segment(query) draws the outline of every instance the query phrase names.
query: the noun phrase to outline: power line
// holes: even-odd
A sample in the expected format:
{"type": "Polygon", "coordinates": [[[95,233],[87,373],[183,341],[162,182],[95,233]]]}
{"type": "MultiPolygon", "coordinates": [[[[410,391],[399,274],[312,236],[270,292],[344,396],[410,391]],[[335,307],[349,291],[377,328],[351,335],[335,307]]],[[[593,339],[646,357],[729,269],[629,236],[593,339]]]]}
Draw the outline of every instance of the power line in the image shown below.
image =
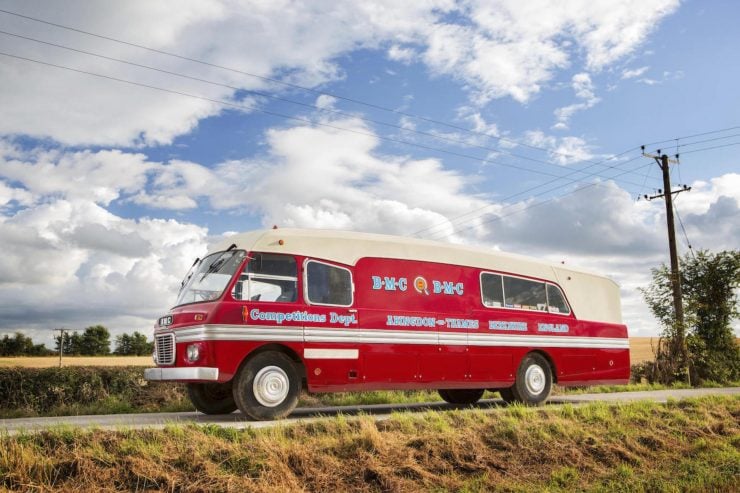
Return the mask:
{"type": "MultiPolygon", "coordinates": [[[[546,152],[550,154],[571,158],[578,157],[572,154],[560,152],[507,138],[485,132],[481,132],[438,120],[364,101],[358,99],[318,90],[308,87],[268,77],[186,56],[107,36],[22,14],[0,8],[0,12],[10,15],[59,28],[141,49],[167,56],[203,65],[244,75],[288,87],[326,96],[403,116],[473,134],[486,137],[532,149],[546,152]]],[[[594,163],[589,160],[583,160],[587,162],[594,163]]]]}
{"type": "Polygon", "coordinates": [[[729,147],[733,146],[740,145],[740,142],[736,142],[734,143],[730,143],[730,144],[707,147],[699,149],[681,152],[682,155],[693,153],[706,151],[721,148],[729,147]]]}
{"type": "Polygon", "coordinates": [[[642,186],[639,191],[637,195],[639,201],[639,198],[644,190],[647,181],[647,177],[650,175],[653,168],[651,167],[650,167],[644,181],[643,182],[642,186]]]}
{"type": "Polygon", "coordinates": [[[152,85],[128,80],[47,62],[7,53],[0,51],[0,55],[69,71],[159,91],[211,102],[230,107],[260,112],[268,115],[309,124],[365,136],[440,153],[481,162],[520,170],[552,177],[559,178],[563,175],[558,175],[502,162],[429,146],[394,138],[361,131],[321,122],[315,122],[309,119],[280,113],[244,104],[239,104],[152,85]]]}
{"type": "MultiPolygon", "coordinates": [[[[488,204],[465,213],[459,215],[440,223],[424,228],[413,233],[412,235],[415,236],[426,231],[436,229],[450,224],[454,225],[457,220],[475,213],[492,207],[497,204],[488,204]]],[[[551,180],[542,184],[531,187],[527,189],[508,196],[500,200],[504,202],[553,183],[573,175],[574,171],[561,177],[551,180]]],[[[571,180],[563,184],[543,192],[548,193],[580,181],[581,180],[571,180]]],[[[605,161],[615,159],[636,149],[632,148],[604,160],[605,161]]],[[[622,166],[638,158],[638,156],[617,166],[622,166]]],[[[597,175],[606,179],[611,179],[611,177],[606,177],[597,175]]],[[[616,167],[611,167],[614,169],[619,169],[616,167]]],[[[429,234],[435,235],[431,231],[429,234]]],[[[596,176],[595,173],[590,176],[596,176]]],[[[647,174],[643,175],[647,178],[647,174]]],[[[583,170],[588,169],[588,167],[583,170]]]]}
{"type": "Polygon", "coordinates": [[[673,142],[678,140],[682,140],[696,137],[713,134],[720,133],[732,130],[740,129],[740,126],[734,126],[721,129],[704,132],[686,136],[678,137],[670,139],[644,144],[646,147],[649,146],[660,144],[668,142],[673,142]]]}
{"type": "MultiPolygon", "coordinates": [[[[570,175],[556,175],[518,166],[445,150],[410,142],[377,135],[319,122],[314,122],[308,119],[283,114],[247,105],[233,103],[165,88],[137,82],[78,69],[11,54],[0,52],[1,55],[43,65],[128,84],[178,95],[207,101],[222,105],[261,112],[269,115],[333,129],[362,135],[442,153],[489,163],[553,177],[559,180],[570,175]]],[[[627,173],[621,173],[614,176],[605,178],[613,180],[627,173]]],[[[597,173],[592,173],[588,176],[597,176],[597,173]]],[[[577,180],[573,180],[569,183],[579,182],[577,180]]],[[[636,170],[628,170],[631,172],[636,170]]]]}
{"type": "MultiPolygon", "coordinates": [[[[497,216],[489,220],[463,228],[457,231],[459,233],[473,228],[474,227],[493,222],[503,219],[512,215],[520,213],[535,207],[539,207],[540,206],[571,194],[577,193],[592,186],[601,186],[603,183],[596,182],[588,185],[585,185],[565,194],[532,204],[532,205],[503,216],[497,216]]],[[[726,147],[732,145],[740,145],[740,142],[721,146],[710,147],[702,149],[698,149],[690,152],[700,152],[709,150],[720,147],[726,147]]],[[[471,222],[476,219],[483,216],[483,214],[481,214],[465,221],[466,222],[471,222]]],[[[629,173],[645,167],[646,165],[634,169],[625,171],[623,174],[629,173]]],[[[620,164],[623,165],[635,160],[643,156],[638,156],[620,164]]],[[[479,210],[494,206],[494,204],[490,204],[478,209],[479,210]]],[[[451,234],[446,234],[436,239],[440,239],[451,236],[451,234]]],[[[542,193],[547,193],[563,186],[559,186],[542,193]]],[[[505,207],[501,210],[512,207],[516,204],[511,204],[505,207]]],[[[700,134],[696,135],[705,135],[711,132],[700,134]]],[[[616,174],[613,178],[620,176],[616,174]]],[[[443,225],[447,225],[449,223],[442,223],[443,225]]],[[[688,244],[688,238],[685,234],[687,242],[688,244]]],[[[629,152],[634,149],[625,152],[629,152]]]]}
{"type": "Polygon", "coordinates": [[[712,142],[720,140],[723,140],[736,137],[740,137],[740,134],[731,134],[731,135],[709,139],[705,139],[686,143],[679,144],[677,143],[676,147],[678,152],[678,148],[695,145],[703,143],[712,142]]]}
{"type": "MultiPolygon", "coordinates": [[[[238,87],[227,84],[188,75],[101,54],[64,45],[1,30],[0,34],[10,36],[74,52],[165,74],[244,92],[293,104],[308,108],[349,118],[355,118],[370,123],[390,127],[398,130],[460,145],[464,147],[475,148],[508,155],[514,157],[539,163],[546,166],[562,169],[559,165],[538,159],[514,153],[504,149],[488,147],[428,132],[408,128],[395,124],[357,116],[343,111],[327,108],[323,108],[313,104],[293,100],[258,91],[238,87]]],[[[600,164],[605,161],[601,161],[593,164],[600,164]]]]}
{"type": "MultiPolygon", "coordinates": [[[[573,193],[577,193],[582,187],[574,190],[551,198],[541,202],[547,203],[566,196],[573,193]]],[[[550,188],[540,193],[543,195],[562,188],[565,186],[577,183],[576,181],[571,181],[565,184],[550,188]]],[[[456,225],[452,223],[453,226],[460,226],[466,223],[472,223],[486,214],[479,214],[456,225]]],[[[496,216],[503,218],[523,211],[533,207],[537,207],[539,202],[533,205],[503,216],[496,216]]],[[[518,203],[512,203],[501,208],[498,212],[504,211],[516,207],[518,203]]],[[[633,172],[644,168],[648,165],[642,165],[637,167],[623,172],[622,174],[633,172]]],[[[435,233],[431,233],[431,237],[442,234],[441,238],[449,237],[450,235],[440,231],[435,233]]],[[[476,226],[476,223],[461,229],[458,231],[466,231],[476,226]]],[[[583,186],[592,186],[603,184],[600,182],[594,182],[583,186]]],[[[478,224],[485,224],[499,220],[494,218],[494,219],[480,223],[478,224]]],[[[624,163],[625,164],[636,160],[640,157],[638,156],[624,163]]],[[[517,195],[523,194],[519,193],[503,199],[507,200],[517,195]]],[[[488,207],[494,206],[496,204],[490,204],[488,207]]]]}
{"type": "MultiPolygon", "coordinates": [[[[586,184],[571,191],[565,194],[540,201],[505,215],[497,216],[485,221],[462,228],[457,231],[459,233],[469,230],[475,227],[499,221],[509,217],[546,204],[565,197],[571,195],[575,194],[592,187],[597,186],[603,186],[604,184],[600,182],[593,182],[595,183],[586,184]]],[[[626,174],[650,165],[642,165],[636,168],[626,171],[622,174],[626,174]]],[[[433,239],[439,239],[451,237],[453,234],[443,234],[445,235],[433,239]]],[[[513,207],[515,203],[510,206],[513,207]]]]}
{"type": "Polygon", "coordinates": [[[689,239],[676,204],[678,197],[676,197],[676,202],[675,200],[673,204],[674,210],[679,221],[680,226],[682,231],[688,248],[691,253],[692,257],[696,258],[695,256],[692,245],[689,239]]]}

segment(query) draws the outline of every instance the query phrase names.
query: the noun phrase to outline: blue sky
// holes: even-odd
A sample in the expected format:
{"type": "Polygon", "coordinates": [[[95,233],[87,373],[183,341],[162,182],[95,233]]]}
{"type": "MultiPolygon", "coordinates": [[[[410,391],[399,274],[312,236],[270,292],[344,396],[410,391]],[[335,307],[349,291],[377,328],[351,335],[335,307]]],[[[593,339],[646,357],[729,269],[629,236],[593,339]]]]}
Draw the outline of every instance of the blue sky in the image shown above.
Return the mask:
{"type": "Polygon", "coordinates": [[[0,88],[0,248],[0,331],[22,330],[47,343],[55,326],[79,329],[99,322],[119,331],[146,330],[173,302],[180,279],[194,258],[226,234],[274,225],[346,229],[406,235],[484,246],[582,266],[614,277],[622,287],[624,319],[634,335],[652,335],[658,331],[636,288],[647,285],[650,268],[667,261],[664,204],[634,199],[661,187],[657,164],[640,156],[640,144],[682,154],[672,180],[694,186],[675,202],[686,230],[679,244],[716,250],[740,247],[740,142],[737,3],[664,0],[598,2],[430,1],[408,2],[259,2],[220,0],[181,2],[53,2],[0,0],[0,88]]]}

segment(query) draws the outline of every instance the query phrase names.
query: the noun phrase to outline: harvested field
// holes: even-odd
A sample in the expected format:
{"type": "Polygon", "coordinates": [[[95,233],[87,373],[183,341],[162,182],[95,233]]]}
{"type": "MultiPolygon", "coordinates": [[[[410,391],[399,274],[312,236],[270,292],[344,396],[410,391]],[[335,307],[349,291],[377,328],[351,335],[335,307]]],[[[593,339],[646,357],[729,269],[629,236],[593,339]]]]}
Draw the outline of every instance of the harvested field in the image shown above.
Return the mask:
{"type": "MultiPolygon", "coordinates": [[[[152,356],[104,356],[100,357],[78,356],[65,356],[62,361],[64,367],[73,366],[153,366],[152,356]]],[[[13,367],[17,366],[29,368],[38,368],[59,367],[59,360],[58,356],[50,356],[48,357],[0,357],[0,367],[13,367]]]]}
{"type": "MultiPolygon", "coordinates": [[[[153,366],[151,356],[118,356],[96,357],[64,356],[63,361],[63,366],[153,366]]],[[[0,357],[0,367],[21,366],[31,368],[43,368],[59,366],[59,360],[57,356],[47,357],[0,357]]],[[[654,359],[650,342],[657,344],[657,337],[636,337],[630,338],[631,360],[632,364],[654,359]]]]}
{"type": "Polygon", "coordinates": [[[488,411],[466,410],[396,415],[379,423],[368,417],[345,418],[264,429],[236,429],[214,426],[170,426],[163,430],[87,431],[66,427],[46,432],[0,437],[0,489],[58,491],[391,491],[734,491],[740,468],[740,397],[709,397],[664,404],[641,402],[619,405],[597,404],[539,408],[515,406],[488,411]]]}
{"type": "Polygon", "coordinates": [[[653,346],[657,347],[659,337],[632,337],[629,339],[630,345],[630,353],[631,365],[645,361],[654,361],[653,346]]]}

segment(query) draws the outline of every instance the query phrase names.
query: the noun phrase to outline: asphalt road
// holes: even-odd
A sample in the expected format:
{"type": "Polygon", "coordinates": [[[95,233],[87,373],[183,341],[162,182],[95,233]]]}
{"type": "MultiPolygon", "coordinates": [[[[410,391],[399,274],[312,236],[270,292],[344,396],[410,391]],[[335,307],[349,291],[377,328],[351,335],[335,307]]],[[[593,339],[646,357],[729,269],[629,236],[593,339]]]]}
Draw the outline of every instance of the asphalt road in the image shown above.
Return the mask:
{"type": "MultiPolygon", "coordinates": [[[[393,412],[455,409],[464,407],[438,402],[413,404],[386,404],[314,408],[297,408],[290,417],[280,421],[249,421],[240,413],[236,412],[229,415],[209,416],[194,412],[75,416],[7,419],[0,420],[0,434],[5,433],[13,435],[23,431],[35,431],[60,426],[72,426],[84,428],[107,429],[130,429],[163,428],[167,425],[192,423],[201,425],[210,424],[226,427],[239,428],[261,428],[297,422],[307,422],[325,419],[338,415],[371,415],[377,420],[387,419],[393,412]]],[[[740,395],[740,386],[731,388],[681,389],[670,390],[570,395],[554,396],[549,399],[550,404],[601,402],[626,402],[640,400],[649,400],[657,402],[665,402],[669,399],[681,399],[709,395],[740,395]]],[[[478,402],[477,407],[483,409],[493,409],[506,405],[501,399],[488,399],[478,402]]]]}

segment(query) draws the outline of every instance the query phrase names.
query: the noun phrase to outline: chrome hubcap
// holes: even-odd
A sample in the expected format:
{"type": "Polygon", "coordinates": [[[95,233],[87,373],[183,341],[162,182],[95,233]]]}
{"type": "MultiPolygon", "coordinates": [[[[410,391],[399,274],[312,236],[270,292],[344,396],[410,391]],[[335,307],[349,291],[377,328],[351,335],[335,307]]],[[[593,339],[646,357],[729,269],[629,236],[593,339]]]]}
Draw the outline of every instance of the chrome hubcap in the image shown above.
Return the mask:
{"type": "Polygon", "coordinates": [[[530,365],[525,372],[525,384],[528,391],[533,395],[538,395],[544,390],[546,383],[546,376],[544,371],[539,365],[530,365]]]}
{"type": "Polygon", "coordinates": [[[268,366],[261,369],[256,375],[253,382],[253,393],[257,401],[262,405],[268,407],[275,407],[282,403],[288,395],[289,389],[289,378],[282,368],[275,366],[268,366]]]}

